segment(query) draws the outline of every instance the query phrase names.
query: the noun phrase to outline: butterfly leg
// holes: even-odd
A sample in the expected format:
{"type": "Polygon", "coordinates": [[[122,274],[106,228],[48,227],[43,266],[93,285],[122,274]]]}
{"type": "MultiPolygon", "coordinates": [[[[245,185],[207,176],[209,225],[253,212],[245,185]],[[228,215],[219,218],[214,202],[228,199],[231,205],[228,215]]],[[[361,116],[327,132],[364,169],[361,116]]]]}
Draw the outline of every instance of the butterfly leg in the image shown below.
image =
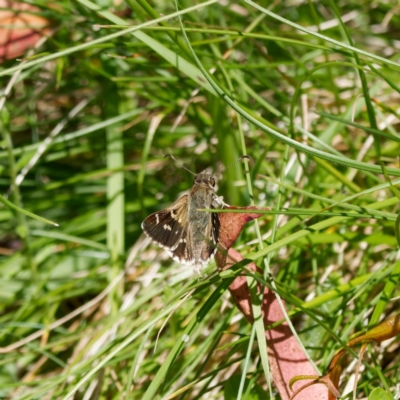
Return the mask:
{"type": "Polygon", "coordinates": [[[217,196],[214,198],[213,205],[215,204],[218,206],[215,208],[223,208],[229,206],[229,204],[225,203],[223,199],[223,196],[217,196]]]}

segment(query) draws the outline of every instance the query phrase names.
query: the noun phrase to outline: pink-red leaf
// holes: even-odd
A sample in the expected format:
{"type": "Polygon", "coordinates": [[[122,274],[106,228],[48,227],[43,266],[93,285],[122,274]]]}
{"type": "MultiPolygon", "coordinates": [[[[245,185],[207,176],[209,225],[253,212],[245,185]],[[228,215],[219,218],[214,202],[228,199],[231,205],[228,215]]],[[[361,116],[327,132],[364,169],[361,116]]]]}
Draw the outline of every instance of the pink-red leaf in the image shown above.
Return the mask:
{"type": "MultiPolygon", "coordinates": [[[[289,380],[297,375],[316,375],[316,371],[308,361],[286,322],[277,327],[266,331],[265,335],[267,340],[269,361],[274,382],[283,400],[290,400],[289,380]]],[[[230,268],[234,264],[244,259],[232,246],[246,223],[263,216],[250,211],[259,210],[268,210],[269,208],[246,207],[242,208],[234,207],[229,207],[228,210],[243,210],[243,213],[220,213],[221,230],[220,235],[220,248],[216,256],[217,265],[221,270],[230,268]]],[[[246,276],[242,275],[235,278],[229,288],[230,292],[238,308],[244,315],[250,323],[254,323],[252,311],[251,298],[246,276]]],[[[282,320],[284,316],[274,294],[266,287],[259,285],[258,290],[264,293],[263,301],[261,306],[264,323],[266,327],[275,322],[282,320]]],[[[327,400],[329,395],[326,387],[322,385],[312,385],[306,389],[298,392],[297,400],[327,400]]],[[[246,267],[255,273],[261,272],[253,262],[246,267]]]]}

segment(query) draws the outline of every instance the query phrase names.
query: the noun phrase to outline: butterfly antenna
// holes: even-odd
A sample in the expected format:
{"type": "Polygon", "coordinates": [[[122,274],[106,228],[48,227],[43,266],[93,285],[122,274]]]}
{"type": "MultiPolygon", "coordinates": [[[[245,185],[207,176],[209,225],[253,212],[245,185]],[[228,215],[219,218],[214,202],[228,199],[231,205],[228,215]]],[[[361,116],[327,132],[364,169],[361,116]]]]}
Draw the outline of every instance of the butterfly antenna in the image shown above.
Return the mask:
{"type": "Polygon", "coordinates": [[[164,158],[169,157],[173,159],[178,165],[193,175],[196,176],[196,174],[191,171],[182,164],[182,163],[175,159],[175,157],[171,154],[166,154],[164,157],[164,158]]]}
{"type": "Polygon", "coordinates": [[[252,159],[249,156],[245,155],[240,157],[232,163],[227,166],[223,168],[217,172],[218,174],[223,172],[234,165],[239,161],[243,159],[252,159]]]}

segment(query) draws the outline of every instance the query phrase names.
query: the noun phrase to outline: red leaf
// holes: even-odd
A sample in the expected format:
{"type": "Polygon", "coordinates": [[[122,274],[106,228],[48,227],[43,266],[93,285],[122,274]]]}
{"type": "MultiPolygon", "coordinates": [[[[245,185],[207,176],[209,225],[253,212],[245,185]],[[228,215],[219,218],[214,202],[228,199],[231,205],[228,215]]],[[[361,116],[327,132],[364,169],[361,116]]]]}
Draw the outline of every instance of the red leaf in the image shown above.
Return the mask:
{"type": "MultiPolygon", "coordinates": [[[[283,400],[288,400],[290,396],[289,383],[290,379],[297,375],[318,375],[307,359],[286,322],[277,327],[270,330],[266,330],[265,335],[267,340],[269,361],[274,382],[283,400]]],[[[245,224],[263,215],[261,214],[245,213],[220,213],[220,221],[221,225],[220,238],[221,247],[218,251],[215,258],[219,268],[223,270],[244,259],[240,253],[231,247],[240,234],[245,224]]],[[[250,323],[254,323],[252,311],[251,300],[246,275],[236,277],[229,289],[236,305],[250,323]]],[[[259,286],[259,290],[265,292],[261,306],[265,327],[284,318],[283,314],[276,299],[275,294],[266,287],[259,286]]],[[[296,400],[328,400],[328,389],[322,385],[313,385],[298,393],[296,400]]],[[[257,210],[269,210],[269,208],[247,207],[241,208],[233,207],[227,209],[248,211],[257,210]]],[[[253,262],[246,267],[256,273],[262,273],[253,262]]]]}
{"type": "Polygon", "coordinates": [[[7,8],[10,10],[0,10],[0,63],[6,59],[10,59],[15,58],[23,54],[27,50],[33,47],[36,43],[48,30],[44,29],[49,25],[49,21],[33,13],[40,13],[40,9],[29,4],[12,1],[0,0],[0,8],[7,8]]]}

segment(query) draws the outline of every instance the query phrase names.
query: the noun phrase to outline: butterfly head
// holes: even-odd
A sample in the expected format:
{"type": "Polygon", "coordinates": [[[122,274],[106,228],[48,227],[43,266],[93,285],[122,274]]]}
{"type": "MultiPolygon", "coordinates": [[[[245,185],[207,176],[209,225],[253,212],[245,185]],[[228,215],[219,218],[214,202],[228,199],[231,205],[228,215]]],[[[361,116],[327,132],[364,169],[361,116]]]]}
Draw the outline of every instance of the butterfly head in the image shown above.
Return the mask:
{"type": "Polygon", "coordinates": [[[205,187],[209,189],[215,190],[215,187],[217,182],[217,178],[216,174],[213,174],[211,169],[207,169],[196,175],[195,174],[194,185],[197,185],[205,187]]]}

